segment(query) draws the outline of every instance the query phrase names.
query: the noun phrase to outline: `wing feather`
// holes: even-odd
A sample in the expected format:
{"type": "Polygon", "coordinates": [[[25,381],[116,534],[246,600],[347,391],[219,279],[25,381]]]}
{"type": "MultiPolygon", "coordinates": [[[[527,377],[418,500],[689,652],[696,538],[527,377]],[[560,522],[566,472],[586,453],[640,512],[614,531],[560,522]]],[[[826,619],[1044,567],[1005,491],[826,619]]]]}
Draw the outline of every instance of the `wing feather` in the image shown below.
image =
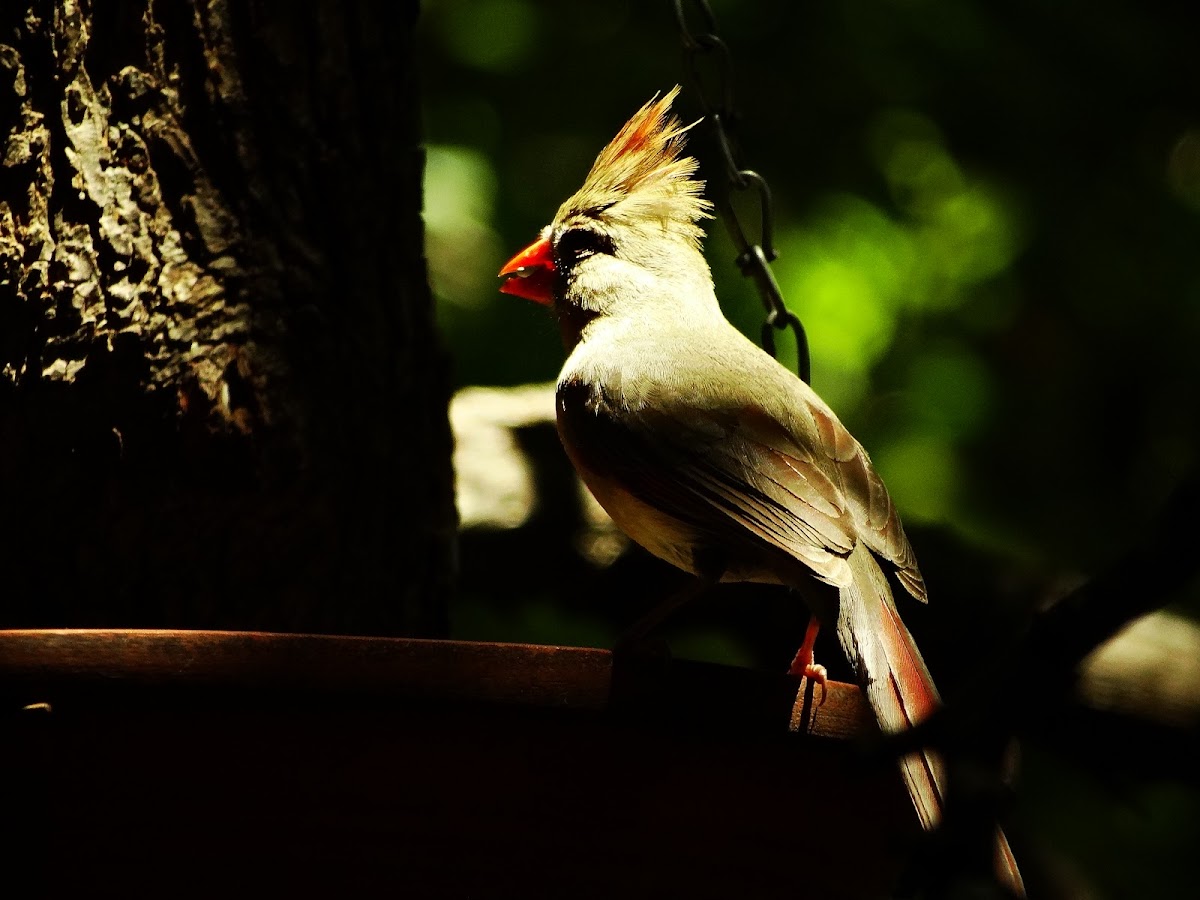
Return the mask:
{"type": "Polygon", "coordinates": [[[733,528],[716,526],[717,538],[730,545],[749,535],[757,545],[780,551],[806,564],[819,579],[844,587],[850,576],[845,560],[860,538],[872,549],[888,545],[883,536],[863,533],[873,507],[884,526],[899,522],[862,449],[831,414],[815,416],[822,439],[818,448],[806,446],[757,405],[709,412],[690,404],[685,415],[672,415],[668,405],[630,409],[603,391],[580,384],[560,384],[559,418],[562,437],[585,467],[614,479],[641,501],[667,511],[699,532],[714,533],[714,510],[733,528]],[[883,499],[872,499],[871,490],[882,491],[883,499]]]}

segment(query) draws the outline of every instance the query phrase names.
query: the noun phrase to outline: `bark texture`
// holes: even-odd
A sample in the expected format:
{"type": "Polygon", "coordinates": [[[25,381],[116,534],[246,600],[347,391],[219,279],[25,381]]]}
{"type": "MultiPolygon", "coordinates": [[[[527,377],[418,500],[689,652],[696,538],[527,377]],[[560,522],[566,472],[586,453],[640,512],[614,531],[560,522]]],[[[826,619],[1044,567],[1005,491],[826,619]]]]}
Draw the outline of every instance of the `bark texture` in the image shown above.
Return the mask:
{"type": "Polygon", "coordinates": [[[170,625],[431,634],[442,631],[454,528],[444,361],[435,341],[422,251],[418,122],[411,49],[416,2],[291,3],[286,0],[50,0],[0,9],[0,515],[1,625],[170,625]]]}

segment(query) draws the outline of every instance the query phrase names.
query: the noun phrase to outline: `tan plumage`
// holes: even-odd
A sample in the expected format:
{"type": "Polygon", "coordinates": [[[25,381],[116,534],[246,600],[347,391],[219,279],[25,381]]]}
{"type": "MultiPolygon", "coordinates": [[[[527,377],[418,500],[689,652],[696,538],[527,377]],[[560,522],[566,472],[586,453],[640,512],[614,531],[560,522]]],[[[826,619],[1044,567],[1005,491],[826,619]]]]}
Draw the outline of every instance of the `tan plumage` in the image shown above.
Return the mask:
{"type": "Polygon", "coordinates": [[[668,112],[680,88],[675,87],[660,99],[652,99],[637,112],[599,154],[582,187],[560,207],[557,219],[568,213],[605,208],[609,219],[643,224],[651,222],[691,240],[697,248],[704,234],[697,222],[708,217],[711,204],[702,197],[703,183],[693,178],[698,163],[692,158],[680,156],[689,126],[682,126],[680,120],[668,112]]]}
{"type": "MultiPolygon", "coordinates": [[[[504,290],[554,305],[568,352],[558,385],[557,418],[564,447],[592,492],[622,529],[651,552],[686,571],[723,580],[786,584],[798,590],[819,620],[836,626],[838,638],[884,731],[899,731],[927,717],[940,702],[928,670],[896,608],[880,563],[887,564],[914,599],[927,601],[924,583],[895,507],[866,452],[813,390],[734,329],[722,315],[700,247],[700,221],[709,214],[693,159],[681,156],[686,129],[668,111],[677,89],[641,108],[598,157],[582,188],[563,204],[539,241],[501,271],[517,277],[504,290]]],[[[940,817],[945,780],[940,760],[928,749],[902,760],[902,774],[923,825],[931,829],[940,817]]],[[[1000,868],[1011,886],[1020,890],[1020,876],[1000,835],[1000,868]]]]}

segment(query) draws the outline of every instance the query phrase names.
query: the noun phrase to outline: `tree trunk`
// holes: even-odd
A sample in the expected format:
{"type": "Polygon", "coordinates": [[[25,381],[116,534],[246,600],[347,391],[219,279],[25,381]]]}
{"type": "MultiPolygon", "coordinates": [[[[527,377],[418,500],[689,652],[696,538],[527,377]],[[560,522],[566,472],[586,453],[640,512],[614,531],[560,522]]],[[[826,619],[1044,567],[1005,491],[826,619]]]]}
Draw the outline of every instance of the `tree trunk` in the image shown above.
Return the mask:
{"type": "Polygon", "coordinates": [[[158,625],[437,635],[443,630],[454,530],[445,361],[436,343],[422,251],[417,102],[411,48],[416,2],[241,0],[49,0],[1,12],[0,71],[0,417],[0,625],[158,625]]]}

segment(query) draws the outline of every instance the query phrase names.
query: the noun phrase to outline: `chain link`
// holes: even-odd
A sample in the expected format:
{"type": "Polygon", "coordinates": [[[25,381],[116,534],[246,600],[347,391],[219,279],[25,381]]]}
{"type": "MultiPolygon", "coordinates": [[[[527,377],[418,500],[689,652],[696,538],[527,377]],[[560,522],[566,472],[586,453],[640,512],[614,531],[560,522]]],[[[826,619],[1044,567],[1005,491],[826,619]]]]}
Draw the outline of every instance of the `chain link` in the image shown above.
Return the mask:
{"type": "Polygon", "coordinates": [[[727,45],[717,34],[716,18],[706,0],[693,0],[692,4],[701,20],[701,30],[692,30],[685,14],[683,0],[674,0],[673,6],[685,54],[690,83],[715,139],[727,186],[716,205],[738,252],[735,262],[743,275],[753,280],[766,311],[761,343],[769,354],[776,356],[775,332],[791,328],[797,344],[797,366],[800,377],[807,383],[811,379],[810,360],[806,333],[797,315],[787,308],[769,263],[778,256],[773,244],[773,213],[771,192],[766,180],[755,171],[739,167],[730,130],[736,118],[732,57],[727,45]],[[751,240],[732,203],[734,192],[753,192],[757,197],[760,217],[757,243],[751,240]],[[704,71],[712,73],[713,87],[705,89],[704,71]]]}

